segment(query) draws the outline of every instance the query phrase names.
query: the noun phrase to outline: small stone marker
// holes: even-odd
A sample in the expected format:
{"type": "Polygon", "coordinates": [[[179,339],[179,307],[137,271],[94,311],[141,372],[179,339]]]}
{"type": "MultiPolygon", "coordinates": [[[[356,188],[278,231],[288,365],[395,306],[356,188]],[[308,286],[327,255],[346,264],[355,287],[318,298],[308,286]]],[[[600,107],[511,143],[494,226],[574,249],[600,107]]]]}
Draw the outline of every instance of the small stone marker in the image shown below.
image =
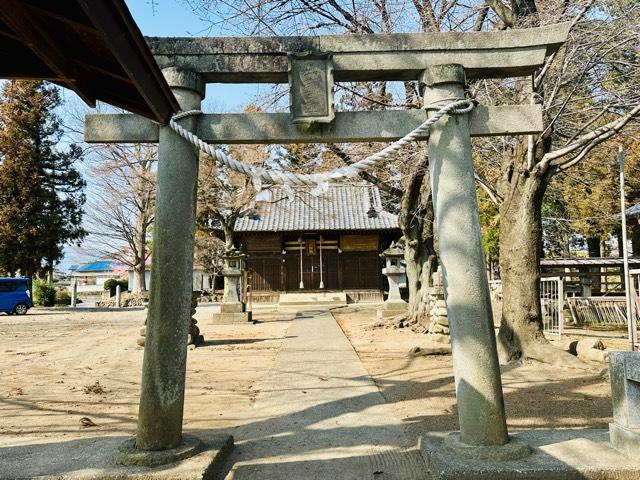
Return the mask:
{"type": "Polygon", "coordinates": [[[115,300],[115,304],[117,308],[120,308],[121,306],[121,286],[119,285],[116,286],[115,300]]]}
{"type": "Polygon", "coordinates": [[[71,292],[71,305],[72,307],[76,307],[77,303],[77,279],[74,279],[72,283],[71,292]]]}
{"type": "Polygon", "coordinates": [[[630,458],[636,458],[640,449],[640,352],[623,352],[609,352],[613,413],[613,423],[609,424],[610,441],[612,446],[630,458]]]}

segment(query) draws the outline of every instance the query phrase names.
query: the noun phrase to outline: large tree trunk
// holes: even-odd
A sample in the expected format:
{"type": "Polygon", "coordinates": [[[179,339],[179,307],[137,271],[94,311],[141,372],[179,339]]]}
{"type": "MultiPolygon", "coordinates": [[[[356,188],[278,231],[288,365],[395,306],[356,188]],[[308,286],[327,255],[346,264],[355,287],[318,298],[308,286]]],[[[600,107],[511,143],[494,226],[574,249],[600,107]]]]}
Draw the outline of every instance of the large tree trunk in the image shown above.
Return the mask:
{"type": "Polygon", "coordinates": [[[540,260],[542,253],[542,230],[541,213],[543,196],[552,173],[549,169],[544,169],[539,165],[528,171],[516,167],[519,158],[521,166],[526,157],[526,149],[518,148],[509,168],[503,169],[505,174],[501,182],[501,192],[504,200],[500,205],[500,265],[503,293],[502,317],[497,342],[499,356],[502,363],[523,358],[531,358],[542,362],[570,364],[578,368],[583,368],[584,364],[575,357],[552,346],[544,337],[540,297],[540,260]]]}
{"type": "MultiPolygon", "coordinates": [[[[592,296],[596,292],[600,293],[601,285],[601,279],[599,275],[600,271],[600,267],[592,267],[587,269],[595,274],[590,277],[581,279],[584,282],[590,282],[590,290],[588,287],[589,283],[586,283],[586,287],[583,287],[583,295],[587,293],[592,296]]],[[[600,237],[588,237],[587,239],[588,253],[589,257],[597,258],[603,256],[601,250],[600,237]]]]}
{"type": "Polygon", "coordinates": [[[134,274],[134,284],[132,291],[138,293],[147,291],[146,278],[146,255],[147,251],[146,240],[146,229],[147,221],[146,216],[140,216],[136,223],[135,253],[134,251],[135,263],[133,268],[134,274]]]}
{"type": "Polygon", "coordinates": [[[510,198],[500,204],[500,265],[503,293],[502,319],[500,327],[498,343],[502,359],[508,361],[527,355],[526,351],[534,344],[546,343],[543,334],[543,327],[540,302],[540,263],[542,239],[541,216],[542,197],[545,189],[545,179],[535,175],[526,177],[514,172],[511,183],[512,188],[510,198]]]}
{"type": "Polygon", "coordinates": [[[429,290],[431,286],[433,272],[437,267],[437,260],[434,243],[433,228],[433,208],[427,166],[422,164],[410,177],[401,201],[400,224],[405,241],[405,258],[409,296],[409,303],[407,313],[401,320],[403,326],[410,326],[417,330],[425,331],[429,323],[429,290]]]}
{"type": "Polygon", "coordinates": [[[600,237],[589,237],[586,239],[588,251],[588,257],[600,257],[602,256],[600,248],[600,237]]]}

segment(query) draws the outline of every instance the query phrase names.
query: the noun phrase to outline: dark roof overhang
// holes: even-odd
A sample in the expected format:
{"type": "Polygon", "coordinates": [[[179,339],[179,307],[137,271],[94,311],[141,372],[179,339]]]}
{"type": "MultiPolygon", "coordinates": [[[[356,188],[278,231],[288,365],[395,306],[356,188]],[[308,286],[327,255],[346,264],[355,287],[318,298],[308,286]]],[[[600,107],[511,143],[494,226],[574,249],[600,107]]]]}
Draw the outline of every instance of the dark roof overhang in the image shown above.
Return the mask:
{"type": "Polygon", "coordinates": [[[44,79],[73,90],[91,107],[99,100],[165,124],[173,114],[179,110],[179,106],[151,53],[140,31],[123,0],[2,0],[0,7],[0,78],[15,79],[44,79]]]}

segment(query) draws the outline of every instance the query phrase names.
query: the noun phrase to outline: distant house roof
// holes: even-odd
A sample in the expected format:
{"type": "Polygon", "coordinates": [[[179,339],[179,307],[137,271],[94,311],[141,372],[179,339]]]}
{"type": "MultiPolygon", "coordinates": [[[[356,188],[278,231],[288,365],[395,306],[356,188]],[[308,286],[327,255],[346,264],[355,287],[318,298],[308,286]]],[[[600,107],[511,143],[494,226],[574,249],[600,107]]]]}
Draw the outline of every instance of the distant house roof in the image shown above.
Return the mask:
{"type": "Polygon", "coordinates": [[[126,271],[127,267],[123,264],[119,262],[111,260],[100,260],[91,262],[80,265],[77,269],[74,270],[73,274],[84,273],[109,272],[121,272],[126,271]]]}
{"type": "Polygon", "coordinates": [[[626,209],[625,212],[627,217],[631,216],[640,215],[640,203],[638,204],[636,204],[626,209]]]}
{"type": "Polygon", "coordinates": [[[395,230],[399,228],[397,216],[383,209],[378,188],[368,184],[347,185],[343,184],[333,184],[321,195],[315,196],[310,193],[311,188],[296,188],[294,199],[290,200],[282,188],[273,187],[270,201],[258,202],[255,212],[237,219],[234,228],[236,232],[271,232],[357,230],[395,230]]]}

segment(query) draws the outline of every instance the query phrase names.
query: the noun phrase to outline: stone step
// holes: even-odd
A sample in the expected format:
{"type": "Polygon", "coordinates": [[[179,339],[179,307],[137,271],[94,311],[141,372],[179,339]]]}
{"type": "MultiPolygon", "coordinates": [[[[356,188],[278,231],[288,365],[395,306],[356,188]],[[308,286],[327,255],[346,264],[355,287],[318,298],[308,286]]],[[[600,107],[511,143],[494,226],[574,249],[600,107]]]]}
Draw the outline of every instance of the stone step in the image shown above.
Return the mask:
{"type": "Polygon", "coordinates": [[[279,303],[280,306],[293,305],[347,305],[347,297],[345,292],[300,292],[298,293],[284,293],[280,294],[279,303]]]}

